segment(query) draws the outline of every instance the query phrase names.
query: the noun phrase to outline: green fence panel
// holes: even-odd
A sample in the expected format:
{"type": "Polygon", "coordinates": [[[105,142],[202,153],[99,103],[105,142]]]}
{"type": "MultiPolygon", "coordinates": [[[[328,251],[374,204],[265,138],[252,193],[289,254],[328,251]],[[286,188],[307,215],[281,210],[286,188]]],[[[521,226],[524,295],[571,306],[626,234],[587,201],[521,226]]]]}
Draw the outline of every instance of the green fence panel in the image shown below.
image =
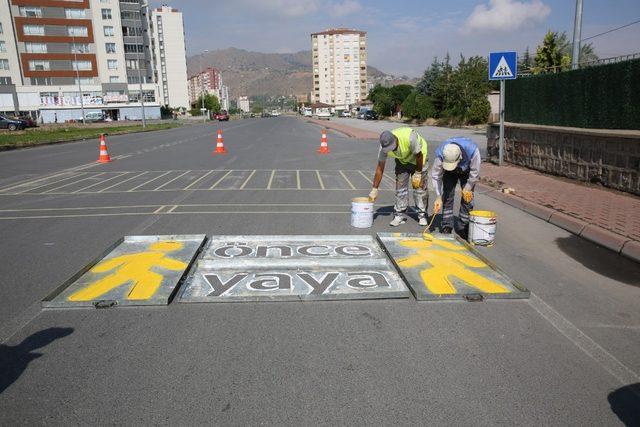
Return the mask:
{"type": "Polygon", "coordinates": [[[552,74],[545,74],[519,78],[506,82],[505,119],[510,122],[585,128],[618,129],[640,129],[640,60],[632,60],[611,64],[552,74]]]}

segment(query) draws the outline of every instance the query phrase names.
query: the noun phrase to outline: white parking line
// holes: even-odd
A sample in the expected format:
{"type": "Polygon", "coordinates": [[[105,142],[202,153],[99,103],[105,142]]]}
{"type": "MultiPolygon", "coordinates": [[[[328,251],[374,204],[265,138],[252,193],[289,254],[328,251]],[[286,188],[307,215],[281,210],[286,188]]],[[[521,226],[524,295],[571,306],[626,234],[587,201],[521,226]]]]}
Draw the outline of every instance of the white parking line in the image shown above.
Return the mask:
{"type": "Polygon", "coordinates": [[[325,188],[323,181],[319,172],[319,170],[315,170],[321,189],[324,190],[325,188]]]}
{"type": "Polygon", "coordinates": [[[214,172],[214,170],[210,170],[210,171],[206,173],[199,178],[194,181],[186,187],[185,188],[184,190],[188,190],[189,189],[197,183],[199,182],[209,175],[214,172]]]}
{"type": "Polygon", "coordinates": [[[78,183],[84,181],[92,179],[95,179],[104,174],[105,173],[97,173],[99,174],[92,175],[88,177],[69,183],[63,185],[55,188],[44,191],[42,194],[45,194],[52,193],[65,187],[67,187],[78,183]]]}
{"type": "Polygon", "coordinates": [[[209,186],[209,190],[211,190],[213,189],[233,171],[231,170],[230,170],[219,179],[210,187],[209,186]]]}
{"type": "Polygon", "coordinates": [[[267,190],[271,190],[271,188],[274,177],[276,170],[274,170],[276,169],[272,170],[269,181],[268,180],[267,190]]]}
{"type": "Polygon", "coordinates": [[[373,184],[373,181],[362,172],[363,171],[358,171],[362,176],[363,177],[370,183],[373,184]]]}
{"type": "Polygon", "coordinates": [[[162,177],[174,171],[168,171],[164,173],[145,182],[129,190],[126,191],[128,192],[132,192],[137,189],[162,177]]]}
{"type": "Polygon", "coordinates": [[[163,184],[158,187],[156,187],[153,191],[162,189],[164,187],[182,177],[190,172],[188,169],[187,171],[179,175],[163,184]]]}
{"type": "Polygon", "coordinates": [[[44,184],[39,185],[35,187],[28,188],[24,190],[18,192],[13,194],[21,194],[34,190],[65,181],[70,179],[74,179],[79,177],[85,174],[87,174],[87,172],[82,172],[78,173],[75,173],[70,176],[67,176],[64,178],[59,179],[52,182],[48,182],[44,184]]]}
{"type": "Polygon", "coordinates": [[[351,188],[352,190],[356,190],[356,188],[351,182],[341,169],[339,172],[341,175],[351,188]]]}
{"type": "Polygon", "coordinates": [[[126,179],[110,186],[98,191],[97,193],[100,193],[105,191],[109,189],[125,183],[141,176],[147,173],[148,172],[143,172],[131,177],[126,179]]]}
{"type": "Polygon", "coordinates": [[[297,189],[300,190],[301,188],[300,170],[296,170],[296,175],[297,189]]]}
{"type": "Polygon", "coordinates": [[[126,172],[119,174],[116,176],[109,178],[105,180],[102,180],[97,183],[95,183],[77,190],[71,192],[71,194],[79,193],[84,191],[88,189],[104,183],[123,176],[127,174],[129,172],[126,172]]]}
{"type": "Polygon", "coordinates": [[[248,177],[240,187],[240,190],[244,189],[245,187],[254,175],[256,172],[256,170],[253,170],[248,177]]]}

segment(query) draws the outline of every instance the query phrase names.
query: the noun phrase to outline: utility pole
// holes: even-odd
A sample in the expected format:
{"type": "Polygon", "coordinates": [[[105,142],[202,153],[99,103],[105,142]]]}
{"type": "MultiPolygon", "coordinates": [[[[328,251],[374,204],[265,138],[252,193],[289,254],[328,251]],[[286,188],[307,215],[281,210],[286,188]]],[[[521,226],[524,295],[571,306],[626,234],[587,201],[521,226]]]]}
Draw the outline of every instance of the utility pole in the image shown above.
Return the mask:
{"type": "Polygon", "coordinates": [[[204,83],[203,66],[203,57],[205,53],[208,53],[208,48],[207,50],[206,48],[200,56],[200,68],[201,90],[201,97],[202,103],[201,112],[203,116],[203,123],[206,122],[205,109],[205,87],[204,83]]]}
{"type": "MultiPolygon", "coordinates": [[[[136,47],[138,62],[138,76],[139,84],[140,98],[142,113],[142,127],[146,129],[146,116],[145,111],[143,89],[142,85],[141,68],[140,53],[142,53],[138,51],[137,45],[136,47]]],[[[142,7],[148,7],[148,3],[140,3],[139,9],[140,17],[141,28],[142,34],[142,47],[143,61],[145,56],[144,51],[144,30],[145,32],[144,24],[142,16],[143,16],[142,7]]],[[[147,70],[145,64],[145,75],[147,70]]]]}
{"type": "Polygon", "coordinates": [[[572,70],[578,69],[579,67],[580,46],[581,40],[582,15],[583,9],[583,0],[576,0],[576,5],[574,27],[573,39],[572,60],[572,64],[571,66],[572,70]]]}

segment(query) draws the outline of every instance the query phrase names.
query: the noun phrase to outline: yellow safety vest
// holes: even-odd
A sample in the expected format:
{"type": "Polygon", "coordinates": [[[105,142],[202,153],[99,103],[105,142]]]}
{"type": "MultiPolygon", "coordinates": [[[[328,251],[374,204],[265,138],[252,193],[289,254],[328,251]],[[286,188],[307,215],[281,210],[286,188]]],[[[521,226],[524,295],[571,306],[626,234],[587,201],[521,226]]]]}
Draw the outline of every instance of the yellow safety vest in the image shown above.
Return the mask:
{"type": "MultiPolygon", "coordinates": [[[[388,153],[388,156],[398,159],[399,162],[403,164],[416,164],[416,155],[411,152],[410,141],[410,135],[413,129],[409,127],[402,127],[390,131],[398,138],[398,145],[396,149],[388,153]]],[[[425,166],[428,158],[428,147],[425,139],[423,138],[416,132],[417,135],[422,146],[423,161],[425,166]]]]}

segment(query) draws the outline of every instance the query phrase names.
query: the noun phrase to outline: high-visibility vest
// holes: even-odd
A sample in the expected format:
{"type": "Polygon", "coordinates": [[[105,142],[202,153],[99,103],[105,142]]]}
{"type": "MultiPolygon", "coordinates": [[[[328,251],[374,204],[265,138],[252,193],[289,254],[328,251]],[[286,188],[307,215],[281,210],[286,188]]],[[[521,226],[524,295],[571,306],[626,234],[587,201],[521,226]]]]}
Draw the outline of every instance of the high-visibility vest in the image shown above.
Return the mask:
{"type": "MultiPolygon", "coordinates": [[[[395,135],[398,140],[398,145],[396,149],[388,153],[388,156],[395,158],[402,164],[416,164],[416,155],[411,152],[410,136],[413,129],[409,127],[401,127],[391,131],[391,133],[395,135]]],[[[416,132],[416,134],[422,146],[422,152],[424,165],[425,165],[428,157],[428,147],[425,139],[423,138],[416,132]]]]}

